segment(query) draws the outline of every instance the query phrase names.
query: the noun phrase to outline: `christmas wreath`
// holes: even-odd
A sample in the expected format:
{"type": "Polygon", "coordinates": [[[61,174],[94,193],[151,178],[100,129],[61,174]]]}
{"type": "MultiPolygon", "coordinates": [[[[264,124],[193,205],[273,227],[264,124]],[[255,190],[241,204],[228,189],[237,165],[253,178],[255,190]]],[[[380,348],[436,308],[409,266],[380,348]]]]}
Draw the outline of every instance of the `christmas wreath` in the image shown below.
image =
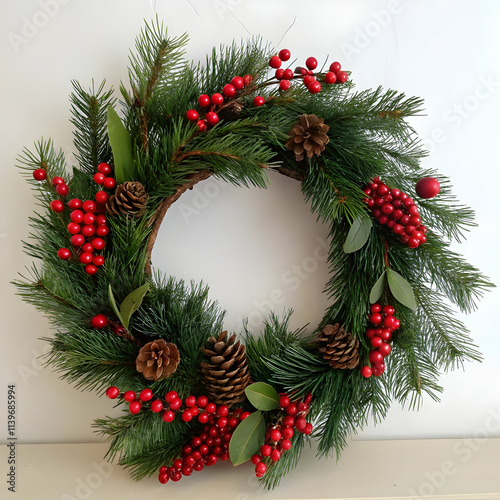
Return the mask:
{"type": "Polygon", "coordinates": [[[56,150],[51,141],[41,141],[20,156],[20,162],[44,210],[30,219],[34,232],[25,252],[42,262],[16,283],[23,298],[48,314],[55,329],[47,362],[78,388],[104,392],[125,410],[122,416],[95,420],[96,431],[110,439],[109,458],[128,468],[135,480],[157,473],[160,482],[176,481],[223,459],[237,465],[250,460],[265,487],[271,488],[296,465],[305,442],[316,438],[319,456],[340,452],[349,434],[362,427],[370,415],[377,421],[385,417],[392,399],[416,408],[424,393],[438,400],[440,372],[482,358],[452,308],[470,312],[483,292],[492,286],[488,279],[449,248],[473,223],[473,211],[456,203],[448,179],[419,164],[426,154],[407,119],[420,113],[423,101],[389,89],[354,91],[350,76],[336,61],[319,70],[316,58],[308,57],[304,66],[288,67],[290,50],[273,51],[257,40],[214,50],[204,64],[192,64],[182,59],[187,36],[170,38],[158,20],[144,28],[130,57],[129,89],[121,85],[121,119],[115,110],[117,101],[103,83],[87,90],[75,81],[71,104],[77,164],[69,175],[63,153],[56,150]],[[300,181],[304,197],[317,217],[331,227],[328,258],[331,274],[325,290],[332,302],[322,318],[313,318],[314,331],[290,331],[288,318],[271,314],[258,335],[254,336],[243,326],[239,335],[223,331],[224,312],[208,298],[208,288],[152,271],[151,253],[166,210],[185,192],[210,175],[239,186],[266,187],[270,170],[300,181]]]}

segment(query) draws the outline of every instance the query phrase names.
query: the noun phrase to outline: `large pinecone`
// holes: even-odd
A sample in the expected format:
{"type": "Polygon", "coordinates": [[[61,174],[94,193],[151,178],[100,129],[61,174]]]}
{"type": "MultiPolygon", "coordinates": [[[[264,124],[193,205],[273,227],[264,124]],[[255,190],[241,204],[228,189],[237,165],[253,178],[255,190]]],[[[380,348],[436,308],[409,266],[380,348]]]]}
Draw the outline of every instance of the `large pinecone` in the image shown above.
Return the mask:
{"type": "Polygon", "coordinates": [[[301,114],[299,121],[289,132],[290,138],[286,141],[285,146],[288,150],[294,151],[295,155],[297,161],[302,161],[306,156],[311,159],[314,155],[319,156],[329,141],[327,134],[329,127],[322,119],[313,114],[311,115],[301,114]]]}
{"type": "Polygon", "coordinates": [[[208,357],[207,361],[201,363],[201,368],[205,378],[205,383],[208,394],[212,400],[217,404],[224,404],[230,406],[241,401],[245,398],[244,390],[251,382],[245,347],[239,341],[235,343],[236,335],[227,338],[227,331],[223,331],[217,339],[212,336],[208,341],[207,347],[202,347],[202,352],[208,357]]]}
{"type": "Polygon", "coordinates": [[[333,369],[353,369],[359,364],[359,340],[354,337],[338,324],[325,326],[318,336],[318,340],[320,344],[319,351],[333,369]]]}
{"type": "Polygon", "coordinates": [[[118,185],[114,194],[109,199],[106,206],[107,212],[113,215],[128,215],[138,217],[142,216],[146,210],[146,206],[149,196],[144,187],[140,182],[127,181],[125,183],[118,185]]]}
{"type": "Polygon", "coordinates": [[[179,352],[175,344],[166,341],[162,339],[159,339],[146,344],[140,349],[138,357],[136,359],[136,368],[138,372],[142,373],[146,379],[155,381],[167,378],[175,372],[180,361],[180,357],[179,352]]]}

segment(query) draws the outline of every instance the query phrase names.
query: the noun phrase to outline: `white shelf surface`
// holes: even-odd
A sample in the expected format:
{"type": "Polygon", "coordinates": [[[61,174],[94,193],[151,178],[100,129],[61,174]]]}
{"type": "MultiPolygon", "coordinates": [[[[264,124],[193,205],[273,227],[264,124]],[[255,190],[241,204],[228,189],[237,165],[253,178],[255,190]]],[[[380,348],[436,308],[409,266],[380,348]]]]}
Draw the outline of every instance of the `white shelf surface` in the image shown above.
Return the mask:
{"type": "MultiPolygon", "coordinates": [[[[11,497],[20,500],[66,500],[83,499],[100,500],[154,498],[238,500],[277,499],[362,499],[443,498],[456,500],[467,499],[500,499],[500,439],[481,439],[398,440],[394,441],[352,441],[344,451],[338,463],[333,459],[319,461],[314,458],[315,450],[306,449],[295,473],[282,480],[281,486],[273,491],[265,491],[257,484],[249,463],[234,469],[230,463],[222,463],[175,483],[161,484],[154,477],[135,482],[130,479],[128,472],[116,465],[108,464],[103,458],[107,450],[106,443],[76,444],[30,444],[18,445],[16,451],[16,494],[11,497]]],[[[6,483],[3,482],[0,498],[10,498],[6,483]]],[[[7,464],[7,447],[2,445],[2,463],[7,464]]]]}

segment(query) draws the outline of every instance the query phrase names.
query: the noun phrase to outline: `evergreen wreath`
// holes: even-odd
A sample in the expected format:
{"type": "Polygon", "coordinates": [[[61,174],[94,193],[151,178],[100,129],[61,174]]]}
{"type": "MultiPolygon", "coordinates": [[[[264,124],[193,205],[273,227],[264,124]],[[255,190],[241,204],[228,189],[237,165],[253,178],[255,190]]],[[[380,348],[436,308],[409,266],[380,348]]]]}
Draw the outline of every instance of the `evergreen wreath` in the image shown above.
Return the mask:
{"type": "Polygon", "coordinates": [[[451,240],[460,240],[473,223],[473,210],[457,203],[447,178],[419,165],[426,154],[407,118],[420,114],[423,100],[381,88],[355,92],[349,74],[335,61],[323,72],[312,57],[295,69],[281,67],[291,56],[285,48],[277,54],[257,39],[214,50],[203,65],[193,65],[182,58],[187,35],[170,39],[158,20],[144,28],[130,57],[129,89],[121,85],[123,119],[115,112],[116,100],[103,83],[88,90],[74,81],[71,106],[78,165],[69,177],[64,154],[44,139],[21,155],[20,162],[44,211],[30,218],[34,238],[24,246],[26,253],[43,262],[16,283],[22,297],[48,315],[55,330],[47,362],[77,388],[103,392],[125,409],[121,417],[96,419],[97,432],[111,440],[108,456],[130,470],[134,480],[157,473],[160,482],[176,481],[220,460],[230,460],[236,465],[251,460],[264,487],[273,488],[297,463],[305,442],[316,438],[319,456],[342,452],[347,436],[361,428],[370,416],[377,422],[384,418],[393,399],[415,409],[425,393],[437,401],[440,392],[439,373],[481,358],[464,325],[454,317],[453,305],[468,313],[492,283],[450,248],[451,240]],[[223,330],[224,311],[207,297],[209,288],[153,273],[150,256],[162,221],[169,207],[187,190],[210,176],[241,186],[266,187],[270,170],[300,181],[304,197],[318,218],[331,227],[328,259],[331,275],[324,291],[332,301],[314,332],[289,331],[289,314],[282,318],[271,314],[259,336],[253,336],[244,325],[241,337],[223,330]]]}

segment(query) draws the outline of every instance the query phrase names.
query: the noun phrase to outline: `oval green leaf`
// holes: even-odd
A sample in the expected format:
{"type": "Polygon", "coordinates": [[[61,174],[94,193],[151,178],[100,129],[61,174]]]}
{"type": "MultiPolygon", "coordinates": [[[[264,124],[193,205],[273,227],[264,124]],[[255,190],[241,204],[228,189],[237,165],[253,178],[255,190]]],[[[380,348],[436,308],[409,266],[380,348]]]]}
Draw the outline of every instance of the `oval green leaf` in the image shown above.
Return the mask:
{"type": "Polygon", "coordinates": [[[369,300],[371,304],[375,303],[379,299],[383,292],[386,284],[386,272],[384,271],[378,279],[372,288],[370,294],[369,300]]]}
{"type": "Polygon", "coordinates": [[[349,231],[345,242],[343,246],[344,253],[351,253],[356,251],[360,249],[365,245],[369,238],[371,231],[372,225],[372,221],[367,217],[362,217],[354,220],[349,231]]]}
{"type": "Polygon", "coordinates": [[[400,274],[389,268],[387,270],[387,278],[389,287],[391,292],[396,300],[397,300],[402,304],[413,310],[416,309],[416,301],[414,293],[411,286],[406,279],[404,279],[400,274]]]}
{"type": "Polygon", "coordinates": [[[148,292],[150,285],[147,283],[128,294],[127,296],[123,301],[120,306],[120,312],[122,319],[123,323],[122,323],[125,328],[128,329],[130,319],[132,315],[140,306],[146,293],[148,292]]]}
{"type": "Polygon", "coordinates": [[[229,455],[234,466],[239,465],[249,460],[251,456],[259,451],[261,445],[265,443],[266,427],[264,416],[260,410],[251,414],[238,425],[235,430],[229,444],[229,455]]]}
{"type": "Polygon", "coordinates": [[[115,300],[111,285],[112,284],[108,284],[108,296],[110,304],[117,317],[123,326],[123,319],[121,315],[115,300]]]}
{"type": "Polygon", "coordinates": [[[114,169],[115,176],[117,183],[121,184],[127,181],[133,180],[136,175],[136,169],[132,151],[132,144],[130,135],[112,106],[109,106],[107,112],[108,135],[113,155],[114,169]]]}
{"type": "Polygon", "coordinates": [[[249,401],[257,410],[268,411],[279,408],[279,396],[276,390],[268,384],[262,382],[258,382],[250,385],[245,389],[245,393],[249,401]]]}

